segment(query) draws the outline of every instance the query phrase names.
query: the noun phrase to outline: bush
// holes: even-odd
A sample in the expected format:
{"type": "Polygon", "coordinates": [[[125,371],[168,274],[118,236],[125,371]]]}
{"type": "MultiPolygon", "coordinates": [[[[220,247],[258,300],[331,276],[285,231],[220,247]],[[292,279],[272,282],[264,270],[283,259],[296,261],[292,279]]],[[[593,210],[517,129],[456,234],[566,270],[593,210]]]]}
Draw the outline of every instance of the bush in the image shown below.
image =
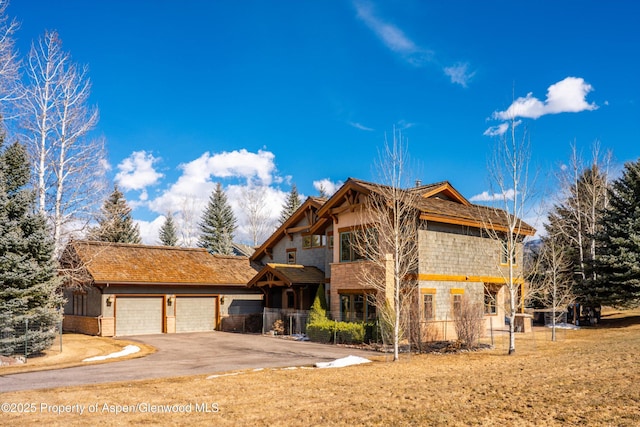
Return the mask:
{"type": "Polygon", "coordinates": [[[365,323],[338,322],[332,321],[328,319],[324,319],[307,324],[307,335],[311,341],[325,343],[329,343],[333,341],[335,334],[335,343],[356,344],[364,342],[365,334],[365,323]]]}
{"type": "Polygon", "coordinates": [[[478,301],[472,301],[466,296],[462,298],[459,311],[454,318],[454,323],[458,339],[462,346],[466,348],[476,348],[479,339],[483,334],[485,325],[484,320],[484,304],[478,301]]]}

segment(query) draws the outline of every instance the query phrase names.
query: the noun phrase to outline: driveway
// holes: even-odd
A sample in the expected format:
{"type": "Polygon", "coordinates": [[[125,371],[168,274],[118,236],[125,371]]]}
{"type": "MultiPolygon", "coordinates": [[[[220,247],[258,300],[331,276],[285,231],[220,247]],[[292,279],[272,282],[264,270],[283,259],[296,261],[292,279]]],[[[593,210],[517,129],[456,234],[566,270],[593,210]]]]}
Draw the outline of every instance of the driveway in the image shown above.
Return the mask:
{"type": "Polygon", "coordinates": [[[71,368],[0,376],[0,392],[58,387],[177,376],[219,373],[234,370],[312,365],[317,362],[328,361],[351,355],[366,357],[371,357],[377,354],[369,351],[345,348],[338,346],[287,340],[265,336],[216,332],[150,335],[126,337],[128,341],[137,341],[154,346],[158,352],[142,358],[104,364],[83,366],[71,368]]]}

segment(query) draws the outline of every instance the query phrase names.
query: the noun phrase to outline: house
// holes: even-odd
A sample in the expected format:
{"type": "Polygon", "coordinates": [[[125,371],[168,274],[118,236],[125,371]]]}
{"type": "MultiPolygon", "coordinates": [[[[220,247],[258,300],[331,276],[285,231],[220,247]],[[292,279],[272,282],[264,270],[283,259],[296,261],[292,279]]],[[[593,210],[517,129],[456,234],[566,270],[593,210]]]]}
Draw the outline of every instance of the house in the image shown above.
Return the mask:
{"type": "Polygon", "coordinates": [[[262,311],[262,294],[245,286],[256,273],[247,257],[210,255],[205,249],[139,245],[84,241],[72,241],[66,247],[60,260],[65,282],[64,292],[65,300],[63,330],[102,336],[118,336],[144,334],[189,332],[219,329],[222,319],[231,315],[258,313],[262,311]]]}
{"type": "MultiPolygon", "coordinates": [[[[373,192],[379,192],[380,186],[369,182],[350,178],[327,200],[311,197],[255,251],[250,260],[262,266],[260,272],[249,282],[249,286],[261,289],[265,295],[266,307],[309,309],[316,289],[320,283],[324,284],[331,316],[335,319],[349,321],[374,319],[377,315],[372,296],[377,291],[363,286],[360,273],[366,262],[351,246],[353,232],[363,229],[365,200],[373,192]]],[[[485,305],[486,324],[496,328],[505,326],[505,271],[508,266],[500,242],[490,238],[485,230],[489,223],[498,232],[505,232],[503,216],[492,209],[470,203],[447,181],[403,190],[419,195],[415,208],[419,223],[417,235],[419,261],[416,273],[419,294],[415,305],[424,328],[430,327],[430,337],[452,337],[454,313],[464,294],[485,305]]],[[[522,284],[523,239],[536,233],[532,227],[521,221],[514,267],[518,283],[522,284]]]]}

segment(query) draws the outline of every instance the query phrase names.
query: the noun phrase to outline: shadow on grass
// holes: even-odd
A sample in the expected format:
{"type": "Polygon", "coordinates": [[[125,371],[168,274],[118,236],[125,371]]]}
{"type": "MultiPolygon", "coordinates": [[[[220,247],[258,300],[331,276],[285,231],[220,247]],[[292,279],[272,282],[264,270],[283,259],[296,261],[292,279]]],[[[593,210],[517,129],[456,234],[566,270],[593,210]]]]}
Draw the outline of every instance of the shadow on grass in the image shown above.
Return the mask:
{"type": "Polygon", "coordinates": [[[602,316],[599,325],[596,327],[601,328],[625,328],[640,325],[640,315],[624,316],[623,313],[614,312],[614,313],[607,314],[602,316]],[[623,315],[623,318],[618,316],[623,315]]]}

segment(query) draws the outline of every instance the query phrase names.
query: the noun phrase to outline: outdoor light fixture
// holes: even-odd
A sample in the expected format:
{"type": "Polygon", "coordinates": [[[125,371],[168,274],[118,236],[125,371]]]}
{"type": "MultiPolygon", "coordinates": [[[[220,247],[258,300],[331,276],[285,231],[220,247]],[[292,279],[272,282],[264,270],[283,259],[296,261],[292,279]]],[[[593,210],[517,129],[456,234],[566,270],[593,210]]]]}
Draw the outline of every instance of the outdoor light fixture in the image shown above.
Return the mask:
{"type": "Polygon", "coordinates": [[[220,303],[223,304],[224,304],[225,300],[225,296],[222,296],[220,299],[220,303]]]}
{"type": "Polygon", "coordinates": [[[115,299],[115,297],[114,295],[110,295],[107,299],[106,302],[107,306],[111,306],[113,303],[115,299]]]}
{"type": "Polygon", "coordinates": [[[175,295],[169,295],[167,298],[167,303],[168,305],[172,305],[175,300],[175,295]]]}

